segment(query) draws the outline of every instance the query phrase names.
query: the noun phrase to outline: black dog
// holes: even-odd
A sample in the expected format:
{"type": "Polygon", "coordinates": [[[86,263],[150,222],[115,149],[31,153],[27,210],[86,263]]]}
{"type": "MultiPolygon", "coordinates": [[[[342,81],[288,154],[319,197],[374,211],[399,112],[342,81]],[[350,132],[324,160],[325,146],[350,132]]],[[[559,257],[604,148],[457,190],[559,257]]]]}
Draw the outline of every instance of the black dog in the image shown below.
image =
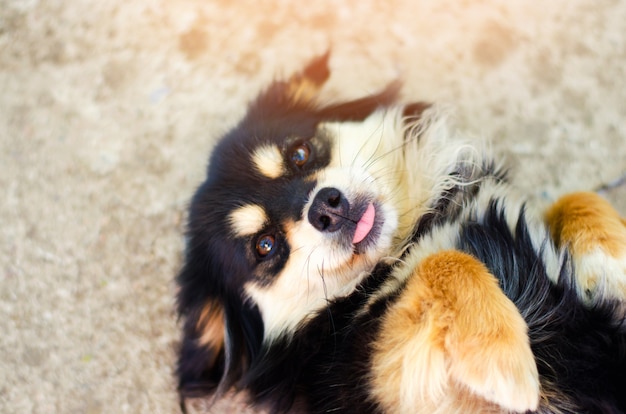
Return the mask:
{"type": "Polygon", "coordinates": [[[285,82],[275,82],[252,103],[245,118],[219,142],[212,154],[206,181],[198,188],[190,207],[185,264],[177,279],[180,287],[178,306],[185,323],[178,369],[181,398],[220,395],[233,388],[247,391],[252,404],[270,404],[276,411],[288,411],[296,400],[311,412],[455,412],[617,413],[626,411],[626,332],[623,325],[626,290],[626,223],[602,198],[584,192],[563,198],[546,212],[536,211],[510,188],[503,170],[450,129],[440,109],[424,104],[398,104],[395,83],[380,93],[353,101],[324,104],[316,94],[329,76],[326,54],[285,82]]]}

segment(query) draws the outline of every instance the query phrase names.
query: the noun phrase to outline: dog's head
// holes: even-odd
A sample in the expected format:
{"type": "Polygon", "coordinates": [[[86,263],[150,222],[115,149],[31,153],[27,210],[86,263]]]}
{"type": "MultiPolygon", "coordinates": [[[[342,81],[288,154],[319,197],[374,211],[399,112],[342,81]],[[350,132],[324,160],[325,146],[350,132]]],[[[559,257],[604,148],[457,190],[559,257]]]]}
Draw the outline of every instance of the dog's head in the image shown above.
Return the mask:
{"type": "Polygon", "coordinates": [[[275,82],[252,103],[244,119],[217,144],[210,160],[207,179],[200,187],[191,202],[185,263],[179,277],[179,312],[186,318],[185,335],[179,369],[181,386],[188,391],[212,383],[229,385],[237,380],[263,344],[292,333],[331,300],[351,293],[376,264],[390,254],[397,242],[406,236],[406,219],[411,202],[402,188],[412,181],[406,176],[404,147],[407,120],[420,114],[427,107],[422,104],[395,106],[398,85],[393,84],[377,94],[346,102],[323,105],[317,99],[318,91],[329,76],[326,55],[314,60],[302,71],[285,82],[275,82]]]}

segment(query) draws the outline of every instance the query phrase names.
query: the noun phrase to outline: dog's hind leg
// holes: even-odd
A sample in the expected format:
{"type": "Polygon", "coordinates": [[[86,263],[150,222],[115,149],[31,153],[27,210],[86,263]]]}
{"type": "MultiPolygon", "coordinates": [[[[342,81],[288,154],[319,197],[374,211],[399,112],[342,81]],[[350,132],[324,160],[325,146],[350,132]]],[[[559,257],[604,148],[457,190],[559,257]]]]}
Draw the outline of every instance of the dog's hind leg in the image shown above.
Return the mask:
{"type": "Polygon", "coordinates": [[[548,209],[545,216],[551,235],[557,246],[569,249],[574,263],[578,293],[585,303],[591,305],[604,298],[612,298],[626,301],[626,222],[608,202],[597,194],[588,192],[581,192],[564,196],[548,209]]]}
{"type": "Polygon", "coordinates": [[[527,335],[527,326],[514,304],[501,291],[497,280],[482,263],[470,255],[456,251],[444,251],[429,256],[418,265],[396,302],[388,309],[383,319],[381,332],[374,344],[372,363],[372,389],[376,399],[385,412],[489,412],[505,410],[520,412],[537,409],[539,401],[539,382],[537,368],[527,335]]]}

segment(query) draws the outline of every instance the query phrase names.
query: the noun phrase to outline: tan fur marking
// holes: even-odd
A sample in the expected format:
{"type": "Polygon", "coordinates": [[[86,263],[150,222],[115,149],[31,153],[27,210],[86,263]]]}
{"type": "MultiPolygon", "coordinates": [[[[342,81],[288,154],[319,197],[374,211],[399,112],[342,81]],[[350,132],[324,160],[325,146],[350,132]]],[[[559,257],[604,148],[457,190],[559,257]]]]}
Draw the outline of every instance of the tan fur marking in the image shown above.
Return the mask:
{"type": "Polygon", "coordinates": [[[385,411],[432,413],[444,405],[450,407],[450,413],[479,408],[486,412],[493,412],[495,403],[506,409],[521,411],[536,409],[539,399],[538,373],[527,335],[527,326],[514,305],[502,292],[495,277],[490,274],[483,264],[467,254],[454,251],[435,253],[422,261],[409,280],[400,298],[386,313],[381,332],[374,345],[372,384],[373,393],[385,411]],[[453,395],[465,395],[458,399],[451,399],[453,395]]]}
{"type": "Polygon", "coordinates": [[[229,222],[235,234],[240,237],[252,235],[260,231],[267,221],[267,216],[262,207],[255,205],[246,205],[241,207],[240,207],[232,212],[229,217],[229,222]]]}
{"type": "Polygon", "coordinates": [[[294,102],[298,103],[298,102],[302,103],[313,102],[318,95],[321,88],[328,79],[331,72],[328,72],[323,76],[315,78],[310,76],[306,73],[298,73],[291,76],[288,82],[287,96],[294,102]]]}
{"type": "Polygon", "coordinates": [[[289,82],[289,86],[287,94],[292,101],[297,102],[309,102],[313,101],[319,92],[320,86],[316,83],[308,78],[296,75],[291,78],[289,82]]]}
{"type": "Polygon", "coordinates": [[[285,172],[285,168],[283,158],[280,149],[272,145],[265,145],[256,149],[252,156],[253,162],[257,170],[267,178],[274,179],[281,177],[285,172]]]}
{"type": "Polygon", "coordinates": [[[210,300],[204,307],[201,312],[196,325],[196,328],[200,334],[198,341],[201,345],[212,349],[213,353],[212,353],[214,360],[209,362],[211,366],[213,364],[215,359],[224,345],[225,333],[224,315],[222,306],[215,302],[210,300]]]}
{"type": "Polygon", "coordinates": [[[580,255],[588,253],[600,246],[609,254],[614,257],[620,257],[626,255],[626,229],[624,220],[608,202],[597,194],[588,192],[572,193],[561,198],[546,212],[546,220],[550,228],[552,236],[558,246],[569,245],[574,254],[580,255]]]}

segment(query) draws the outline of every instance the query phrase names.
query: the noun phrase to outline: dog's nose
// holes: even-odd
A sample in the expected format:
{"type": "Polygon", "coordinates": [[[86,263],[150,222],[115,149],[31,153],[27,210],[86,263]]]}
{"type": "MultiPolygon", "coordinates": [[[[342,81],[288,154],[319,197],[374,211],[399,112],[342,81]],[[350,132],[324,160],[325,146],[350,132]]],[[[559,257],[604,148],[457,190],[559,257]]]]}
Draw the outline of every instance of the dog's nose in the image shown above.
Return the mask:
{"type": "Polygon", "coordinates": [[[308,220],[318,230],[324,232],[334,232],[340,229],[348,219],[348,216],[350,204],[344,195],[338,189],[332,188],[322,188],[315,196],[308,213],[308,220]]]}

